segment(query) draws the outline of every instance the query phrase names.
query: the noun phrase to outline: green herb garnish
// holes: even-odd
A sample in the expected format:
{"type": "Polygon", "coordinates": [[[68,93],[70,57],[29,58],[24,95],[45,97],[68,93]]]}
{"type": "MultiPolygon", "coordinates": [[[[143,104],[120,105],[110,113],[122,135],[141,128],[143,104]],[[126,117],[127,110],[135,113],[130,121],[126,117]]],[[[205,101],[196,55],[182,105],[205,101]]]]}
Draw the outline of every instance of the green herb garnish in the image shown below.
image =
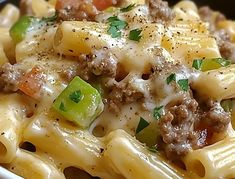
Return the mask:
{"type": "Polygon", "coordinates": [[[139,43],[139,39],[140,40],[142,36],[140,35],[142,31],[141,29],[133,29],[135,30],[131,30],[129,34],[129,39],[134,41],[138,41],[139,43]]]}
{"type": "Polygon", "coordinates": [[[202,59],[197,59],[193,61],[192,67],[196,69],[196,70],[200,70],[202,65],[203,61],[202,59]]]}
{"type": "Polygon", "coordinates": [[[66,110],[65,106],[63,102],[61,102],[59,108],[60,110],[65,112],[66,110]]]}
{"type": "Polygon", "coordinates": [[[127,22],[125,21],[123,21],[119,19],[118,18],[117,16],[114,16],[110,17],[107,19],[110,24],[110,26],[108,30],[108,32],[111,36],[112,38],[116,38],[121,36],[121,31],[119,30],[125,29],[126,25],[127,27],[127,22]]]}
{"type": "Polygon", "coordinates": [[[148,150],[154,153],[158,152],[157,151],[157,147],[155,146],[151,146],[153,147],[149,147],[148,150]]]}
{"type": "Polygon", "coordinates": [[[75,91],[69,95],[70,100],[71,100],[76,103],[79,103],[82,98],[82,95],[81,90],[76,90],[78,91],[75,91]]]}
{"type": "Polygon", "coordinates": [[[157,120],[159,120],[161,118],[163,106],[158,106],[160,107],[155,107],[153,113],[153,117],[157,120]]]}
{"type": "Polygon", "coordinates": [[[149,121],[148,123],[144,118],[140,117],[140,120],[136,130],[136,134],[137,134],[149,125],[149,121]]]}
{"type": "Polygon", "coordinates": [[[166,80],[167,84],[169,85],[171,82],[176,81],[176,75],[177,74],[173,73],[169,75],[166,80]]]}
{"type": "Polygon", "coordinates": [[[134,2],[133,4],[131,4],[126,7],[120,9],[121,12],[127,12],[131,10],[135,7],[135,6],[134,2]]]}
{"type": "Polygon", "coordinates": [[[180,86],[183,91],[187,91],[189,87],[188,80],[189,79],[182,79],[177,82],[179,86],[180,86]]]}

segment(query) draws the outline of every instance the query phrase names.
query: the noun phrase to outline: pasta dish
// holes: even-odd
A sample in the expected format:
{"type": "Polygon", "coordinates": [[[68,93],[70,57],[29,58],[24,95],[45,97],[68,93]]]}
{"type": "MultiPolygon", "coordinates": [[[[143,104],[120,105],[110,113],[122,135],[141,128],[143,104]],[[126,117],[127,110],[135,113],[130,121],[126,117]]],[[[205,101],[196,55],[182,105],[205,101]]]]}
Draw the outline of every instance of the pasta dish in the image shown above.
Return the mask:
{"type": "Polygon", "coordinates": [[[87,179],[97,178],[106,179],[161,179],[172,178],[177,179],[190,178],[219,179],[223,178],[230,179],[235,178],[235,40],[235,21],[229,20],[222,14],[207,7],[198,7],[191,1],[180,1],[171,8],[166,1],[159,0],[21,0],[19,7],[9,4],[3,7],[0,13],[0,165],[19,176],[30,179],[72,179],[76,178],[87,179]]]}

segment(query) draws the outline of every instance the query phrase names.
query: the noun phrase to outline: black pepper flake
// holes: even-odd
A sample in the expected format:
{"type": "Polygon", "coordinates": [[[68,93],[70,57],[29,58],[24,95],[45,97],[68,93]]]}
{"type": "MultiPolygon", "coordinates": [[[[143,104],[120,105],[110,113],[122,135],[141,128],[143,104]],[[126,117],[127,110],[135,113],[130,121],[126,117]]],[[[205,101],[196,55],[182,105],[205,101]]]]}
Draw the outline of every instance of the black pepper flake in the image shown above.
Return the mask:
{"type": "Polygon", "coordinates": [[[102,148],[100,148],[100,152],[103,153],[104,149],[102,148]]]}
{"type": "Polygon", "coordinates": [[[4,135],[5,133],[6,132],[2,132],[1,135],[4,135]]]}
{"type": "Polygon", "coordinates": [[[72,28],[72,32],[75,32],[77,30],[73,29],[72,28]]]}
{"type": "Polygon", "coordinates": [[[68,51],[73,53],[73,50],[69,49],[70,50],[68,51]]]}

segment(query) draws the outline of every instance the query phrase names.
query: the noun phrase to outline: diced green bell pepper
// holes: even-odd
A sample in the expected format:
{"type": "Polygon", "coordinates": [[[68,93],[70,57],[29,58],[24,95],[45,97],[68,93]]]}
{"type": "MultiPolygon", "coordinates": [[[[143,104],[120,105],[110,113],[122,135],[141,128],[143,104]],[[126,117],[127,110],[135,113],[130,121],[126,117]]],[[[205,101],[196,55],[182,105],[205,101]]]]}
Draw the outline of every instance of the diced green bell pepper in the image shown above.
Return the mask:
{"type": "Polygon", "coordinates": [[[201,67],[201,71],[207,71],[211,70],[216,69],[230,65],[231,63],[230,61],[223,58],[214,58],[210,59],[207,59],[203,60],[201,67]]]}
{"type": "Polygon", "coordinates": [[[223,100],[221,103],[221,105],[226,112],[230,112],[231,114],[231,123],[234,129],[235,129],[235,98],[231,99],[223,100]]]}
{"type": "Polygon", "coordinates": [[[102,97],[104,97],[105,93],[103,88],[101,84],[97,82],[94,82],[90,84],[99,92],[102,97]]]}
{"type": "Polygon", "coordinates": [[[25,16],[21,17],[11,28],[10,31],[10,35],[15,43],[18,43],[24,39],[27,32],[31,30],[33,26],[33,24],[39,22],[39,19],[31,16],[25,16]]]}
{"type": "Polygon", "coordinates": [[[28,32],[34,28],[36,24],[43,23],[51,22],[56,20],[57,18],[57,14],[56,12],[53,16],[40,19],[32,16],[23,16],[11,27],[10,31],[10,35],[15,43],[18,43],[24,39],[27,32],[28,32]]]}
{"type": "Polygon", "coordinates": [[[53,105],[53,108],[61,115],[66,119],[73,122],[82,127],[85,128],[89,127],[89,126],[98,115],[103,111],[104,105],[103,105],[101,96],[98,91],[89,84],[81,79],[81,78],[77,76],[70,83],[66,88],[58,97],[55,101],[53,105]]]}
{"type": "Polygon", "coordinates": [[[157,121],[155,119],[153,122],[149,123],[149,125],[141,131],[140,132],[136,134],[136,138],[141,142],[146,144],[149,148],[150,147],[154,146],[157,142],[157,138],[159,135],[159,133],[157,125],[157,121]]]}

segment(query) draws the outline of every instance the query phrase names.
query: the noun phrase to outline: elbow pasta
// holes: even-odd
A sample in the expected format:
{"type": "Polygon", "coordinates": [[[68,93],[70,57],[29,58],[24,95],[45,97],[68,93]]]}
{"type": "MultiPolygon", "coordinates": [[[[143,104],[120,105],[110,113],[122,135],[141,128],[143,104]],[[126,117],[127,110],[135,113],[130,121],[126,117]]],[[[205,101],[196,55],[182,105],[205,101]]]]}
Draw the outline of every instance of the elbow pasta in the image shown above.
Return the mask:
{"type": "MultiPolygon", "coordinates": [[[[232,114],[226,112],[220,105],[220,101],[235,98],[235,65],[225,58],[221,50],[221,46],[211,30],[211,24],[215,30],[225,30],[230,38],[226,42],[235,47],[235,22],[225,19],[215,24],[203,21],[196,4],[191,1],[181,1],[170,9],[165,2],[150,0],[125,0],[111,4],[87,1],[43,0],[33,0],[26,3],[33,15],[22,23],[21,10],[8,3],[0,12],[0,159],[1,166],[23,178],[48,179],[84,178],[119,179],[173,179],[202,178],[206,179],[235,178],[235,134],[232,124],[234,108],[232,114]],[[215,60],[216,66],[211,65],[209,71],[202,71],[202,66],[209,60],[215,60]],[[81,120],[88,120],[89,116],[96,119],[83,128],[79,126],[81,120]],[[80,79],[86,87],[72,84],[75,78],[80,79]],[[68,95],[67,91],[76,85],[80,88],[68,95]],[[58,99],[63,99],[59,107],[53,106],[58,99]],[[98,108],[104,104],[105,107],[100,115],[98,108]],[[78,117],[69,113],[75,109],[78,117]],[[84,99],[84,106],[76,107],[84,99]],[[64,172],[72,167],[75,171],[64,172]],[[21,37],[20,42],[14,39],[21,37]],[[67,108],[69,102],[71,109],[67,108]],[[196,140],[197,145],[191,141],[196,140]],[[88,117],[84,111],[88,111],[88,117]]],[[[213,12],[211,18],[219,12],[213,12]]]]}

